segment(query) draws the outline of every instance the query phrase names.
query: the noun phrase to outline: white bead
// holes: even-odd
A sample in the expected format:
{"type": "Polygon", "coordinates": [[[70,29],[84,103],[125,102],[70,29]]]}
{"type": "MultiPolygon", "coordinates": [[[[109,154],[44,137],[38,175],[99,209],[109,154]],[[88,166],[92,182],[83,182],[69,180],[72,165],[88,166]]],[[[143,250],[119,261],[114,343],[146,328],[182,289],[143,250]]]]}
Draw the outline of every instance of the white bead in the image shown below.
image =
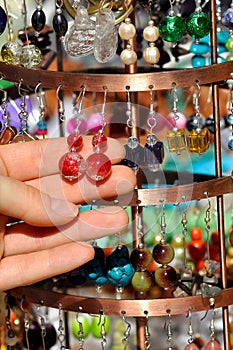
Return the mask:
{"type": "Polygon", "coordinates": [[[120,57],[121,61],[126,65],[130,65],[135,63],[137,60],[137,55],[135,51],[131,49],[131,45],[127,45],[126,49],[125,49],[121,52],[120,57]]]}
{"type": "Polygon", "coordinates": [[[154,46],[154,43],[150,43],[150,46],[146,48],[143,52],[143,58],[145,61],[146,62],[151,64],[155,64],[159,61],[160,57],[160,53],[157,47],[154,46]]]}
{"type": "Polygon", "coordinates": [[[119,27],[118,32],[121,39],[126,40],[132,39],[135,36],[136,32],[135,26],[132,24],[130,19],[128,18],[126,18],[124,23],[123,21],[119,27]]]}
{"type": "Polygon", "coordinates": [[[143,32],[143,36],[145,40],[149,42],[153,42],[157,40],[158,39],[160,35],[159,33],[159,29],[155,26],[154,27],[154,23],[151,19],[148,23],[148,26],[144,28],[143,32]]]}

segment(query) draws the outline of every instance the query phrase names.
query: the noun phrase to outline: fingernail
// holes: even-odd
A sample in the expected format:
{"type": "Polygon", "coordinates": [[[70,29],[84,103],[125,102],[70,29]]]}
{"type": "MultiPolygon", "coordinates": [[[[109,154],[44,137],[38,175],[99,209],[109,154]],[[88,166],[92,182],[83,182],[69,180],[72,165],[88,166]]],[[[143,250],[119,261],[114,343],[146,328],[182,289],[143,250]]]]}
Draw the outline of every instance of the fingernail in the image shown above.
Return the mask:
{"type": "Polygon", "coordinates": [[[53,198],[51,200],[51,207],[52,211],[56,213],[58,215],[65,217],[74,217],[78,215],[79,211],[79,206],[69,204],[65,201],[59,199],[53,198]]]}

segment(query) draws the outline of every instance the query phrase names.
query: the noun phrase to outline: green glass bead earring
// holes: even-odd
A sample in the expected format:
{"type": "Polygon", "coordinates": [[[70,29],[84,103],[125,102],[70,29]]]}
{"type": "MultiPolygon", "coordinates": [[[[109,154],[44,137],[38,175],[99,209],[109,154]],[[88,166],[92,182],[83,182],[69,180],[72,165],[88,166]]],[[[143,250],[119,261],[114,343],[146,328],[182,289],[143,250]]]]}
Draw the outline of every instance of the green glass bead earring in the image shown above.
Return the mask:
{"type": "Polygon", "coordinates": [[[200,1],[198,0],[195,12],[194,12],[187,18],[186,23],[186,28],[188,33],[191,37],[195,39],[196,42],[199,42],[200,39],[206,36],[210,33],[211,26],[211,22],[210,19],[206,13],[202,11],[202,9],[200,5],[200,1]]]}

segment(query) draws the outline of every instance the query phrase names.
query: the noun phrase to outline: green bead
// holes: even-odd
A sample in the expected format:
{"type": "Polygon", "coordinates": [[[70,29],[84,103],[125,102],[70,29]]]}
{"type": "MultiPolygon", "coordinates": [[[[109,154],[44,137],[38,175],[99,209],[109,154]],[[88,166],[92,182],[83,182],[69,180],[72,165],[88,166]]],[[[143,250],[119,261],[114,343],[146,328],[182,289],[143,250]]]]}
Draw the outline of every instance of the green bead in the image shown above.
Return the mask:
{"type": "Polygon", "coordinates": [[[174,15],[170,15],[163,18],[162,19],[159,25],[159,32],[161,37],[166,41],[170,42],[175,43],[181,39],[185,32],[185,24],[181,17],[174,15]]]}
{"type": "Polygon", "coordinates": [[[192,13],[187,19],[186,24],[186,28],[189,35],[195,39],[198,40],[208,35],[210,31],[211,27],[211,22],[207,14],[203,12],[195,11],[197,12],[192,13]]]}
{"type": "Polygon", "coordinates": [[[225,45],[227,50],[230,52],[233,52],[233,37],[230,37],[227,41],[225,45]]]}
{"type": "Polygon", "coordinates": [[[145,270],[143,271],[136,271],[133,276],[131,282],[131,283],[133,287],[137,292],[142,293],[146,292],[152,287],[154,283],[153,276],[149,271],[145,270]]]}

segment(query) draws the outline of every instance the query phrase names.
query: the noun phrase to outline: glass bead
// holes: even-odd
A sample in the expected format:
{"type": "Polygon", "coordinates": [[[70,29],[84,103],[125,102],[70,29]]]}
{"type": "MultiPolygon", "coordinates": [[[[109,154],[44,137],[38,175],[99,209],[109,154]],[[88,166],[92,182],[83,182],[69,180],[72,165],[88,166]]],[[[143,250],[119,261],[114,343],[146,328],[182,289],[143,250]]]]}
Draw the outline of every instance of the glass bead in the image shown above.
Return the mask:
{"type": "Polygon", "coordinates": [[[228,149],[232,151],[233,151],[233,135],[229,137],[228,144],[228,149]]]}
{"type": "Polygon", "coordinates": [[[67,32],[64,39],[64,45],[66,52],[70,55],[74,57],[83,57],[88,55],[92,53],[94,49],[94,43],[96,31],[95,23],[90,19],[86,8],[82,6],[78,6],[75,18],[74,23],[67,32]]]}
{"type": "Polygon", "coordinates": [[[227,41],[225,45],[227,50],[230,52],[233,52],[233,37],[230,37],[227,41]]]}
{"type": "Polygon", "coordinates": [[[121,163],[135,170],[137,170],[139,166],[143,165],[144,163],[144,150],[142,146],[140,145],[138,141],[137,142],[137,146],[133,148],[128,145],[132,143],[130,143],[126,145],[124,145],[125,152],[125,156],[121,163]]]}
{"type": "Polygon", "coordinates": [[[210,31],[211,27],[211,23],[210,19],[206,13],[198,11],[196,11],[193,13],[187,18],[186,23],[186,27],[188,34],[196,40],[198,40],[208,35],[210,31]]]}
{"type": "Polygon", "coordinates": [[[22,50],[22,46],[19,42],[15,41],[9,41],[3,45],[1,49],[1,56],[4,63],[9,64],[16,65],[20,65],[20,55],[22,50]]]}
{"type": "Polygon", "coordinates": [[[117,32],[115,26],[115,17],[113,12],[108,8],[103,8],[96,14],[96,33],[94,43],[94,56],[99,63],[105,63],[111,60],[116,53],[117,48],[118,44],[118,37],[117,32]]]}
{"type": "Polygon", "coordinates": [[[42,58],[42,54],[39,48],[34,45],[30,44],[30,45],[23,46],[20,56],[20,61],[21,65],[27,68],[34,68],[38,67],[41,62],[42,58]]]}
{"type": "Polygon", "coordinates": [[[222,350],[222,348],[219,343],[218,341],[214,340],[210,340],[206,345],[204,349],[205,350],[222,350]]]}
{"type": "Polygon", "coordinates": [[[180,152],[186,150],[186,146],[185,133],[184,129],[180,129],[176,130],[169,130],[167,134],[167,138],[168,146],[170,152],[175,152],[178,154],[180,154],[180,152]]]}
{"type": "Polygon", "coordinates": [[[190,342],[192,343],[187,344],[184,349],[185,350],[199,350],[199,348],[194,342],[190,342]]]}
{"type": "Polygon", "coordinates": [[[158,62],[160,58],[160,54],[159,50],[155,45],[154,43],[150,43],[149,46],[150,47],[145,48],[143,52],[143,58],[145,62],[150,64],[154,64],[158,63],[158,62]]]}
{"type": "Polygon", "coordinates": [[[164,17],[160,22],[159,27],[159,32],[161,37],[166,41],[170,42],[175,43],[181,39],[185,32],[185,24],[181,17],[174,15],[164,17]]]}
{"type": "Polygon", "coordinates": [[[70,134],[67,138],[67,143],[69,147],[70,150],[72,151],[76,151],[80,149],[83,145],[83,137],[77,133],[74,133],[70,134]]]}
{"type": "Polygon", "coordinates": [[[133,38],[135,36],[136,32],[135,26],[132,24],[130,18],[126,18],[124,23],[123,21],[118,28],[118,32],[121,39],[125,40],[129,40],[133,38]]]}
{"type": "Polygon", "coordinates": [[[63,14],[61,8],[57,9],[56,13],[53,18],[53,28],[55,32],[59,38],[63,39],[68,29],[68,23],[65,16],[63,14]]]}
{"type": "Polygon", "coordinates": [[[205,117],[201,114],[199,117],[199,119],[197,119],[196,114],[190,114],[192,115],[188,116],[186,126],[188,130],[189,131],[196,130],[198,127],[199,124],[199,128],[202,129],[205,125],[206,121],[205,117]]]}
{"type": "Polygon", "coordinates": [[[97,148],[97,147],[102,150],[106,148],[107,144],[107,137],[102,133],[98,133],[94,135],[92,139],[92,143],[93,147],[97,148]]]}
{"type": "Polygon", "coordinates": [[[230,29],[233,29],[233,8],[231,7],[227,9],[222,15],[222,24],[226,27],[230,29]]]}
{"type": "Polygon", "coordinates": [[[133,276],[135,271],[133,267],[130,262],[129,253],[127,247],[123,245],[119,245],[110,255],[107,256],[106,261],[107,275],[111,283],[115,285],[120,288],[126,286],[131,280],[133,276]]]}
{"type": "Polygon", "coordinates": [[[132,286],[137,292],[142,293],[146,292],[153,286],[154,282],[152,274],[148,271],[147,270],[143,271],[136,271],[133,276],[131,282],[132,286]]]}
{"type": "Polygon", "coordinates": [[[15,137],[17,133],[17,129],[15,127],[11,126],[8,126],[6,127],[1,131],[0,136],[0,145],[5,144],[11,143],[9,142],[15,137]]]}
{"type": "Polygon", "coordinates": [[[135,269],[136,271],[143,270],[144,270],[151,264],[152,260],[152,256],[151,251],[147,248],[142,248],[138,247],[138,248],[133,249],[130,255],[130,260],[132,265],[135,269]]]}
{"type": "Polygon", "coordinates": [[[229,32],[226,30],[222,30],[218,32],[217,33],[217,42],[220,44],[225,45],[225,44],[229,37],[229,32]]]}
{"type": "Polygon", "coordinates": [[[59,162],[59,168],[62,176],[66,179],[70,181],[72,181],[76,180],[81,176],[84,174],[86,168],[84,159],[83,158],[79,153],[75,152],[68,152],[62,156],[59,162]]]}
{"type": "Polygon", "coordinates": [[[187,246],[190,257],[194,260],[200,260],[204,258],[206,250],[206,248],[204,240],[202,238],[202,233],[201,229],[197,227],[198,228],[192,228],[190,232],[191,240],[188,244],[188,246],[187,246]]]}
{"type": "Polygon", "coordinates": [[[143,31],[143,36],[146,41],[150,42],[154,42],[158,39],[160,34],[159,33],[159,28],[154,25],[154,21],[153,20],[149,20],[148,24],[149,25],[145,27],[143,31]]]}
{"type": "Polygon", "coordinates": [[[196,56],[193,56],[191,60],[192,64],[193,67],[196,68],[202,67],[206,65],[206,57],[198,55],[194,55],[196,56]]]}
{"type": "Polygon", "coordinates": [[[193,130],[189,133],[188,138],[188,148],[191,153],[196,153],[201,154],[207,151],[209,147],[210,143],[209,131],[206,129],[204,129],[199,132],[197,130],[193,130]]]}
{"type": "Polygon", "coordinates": [[[155,164],[162,164],[164,157],[164,149],[163,142],[157,140],[156,136],[153,134],[148,134],[146,138],[145,151],[145,163],[149,166],[155,164]]]}
{"type": "Polygon", "coordinates": [[[78,315],[78,321],[75,317],[72,321],[71,324],[71,330],[74,337],[80,340],[81,338],[84,339],[88,336],[91,330],[91,326],[87,318],[82,314],[80,315],[78,315]],[[80,322],[82,326],[81,330],[80,328],[80,322]]]}
{"type": "Polygon", "coordinates": [[[41,7],[42,6],[38,6],[38,8],[33,12],[31,20],[32,27],[36,30],[35,31],[39,32],[44,28],[46,21],[46,17],[44,12],[41,7]]]}
{"type": "Polygon", "coordinates": [[[229,125],[233,125],[233,114],[231,113],[227,115],[226,120],[229,125]]]}
{"type": "Polygon", "coordinates": [[[176,282],[177,278],[176,271],[172,266],[168,265],[164,265],[157,268],[154,275],[155,281],[158,286],[162,288],[167,289],[174,286],[176,282]]]}
{"type": "Polygon", "coordinates": [[[165,265],[170,263],[173,259],[175,254],[174,249],[171,245],[171,244],[161,241],[159,241],[161,242],[154,246],[152,253],[152,255],[155,261],[160,264],[165,265]]]}
{"type": "Polygon", "coordinates": [[[0,36],[3,33],[6,27],[7,21],[7,17],[6,13],[2,7],[1,5],[0,8],[0,36]]]}
{"type": "Polygon", "coordinates": [[[139,141],[137,137],[132,136],[131,135],[128,139],[127,143],[128,145],[131,149],[136,149],[134,148],[138,147],[139,143],[139,141]]]}
{"type": "Polygon", "coordinates": [[[201,43],[197,43],[193,42],[189,49],[191,53],[195,54],[196,55],[204,55],[210,52],[211,50],[210,46],[207,44],[201,43]]]}
{"type": "Polygon", "coordinates": [[[94,247],[95,253],[94,258],[83,265],[79,268],[81,274],[89,279],[90,281],[99,286],[105,285],[108,281],[106,270],[105,261],[105,257],[103,249],[97,246],[94,247]]]}
{"type": "Polygon", "coordinates": [[[99,181],[103,181],[105,179],[110,175],[111,171],[111,162],[107,156],[105,154],[101,153],[92,153],[86,160],[86,173],[89,178],[97,182],[99,181]]]}

